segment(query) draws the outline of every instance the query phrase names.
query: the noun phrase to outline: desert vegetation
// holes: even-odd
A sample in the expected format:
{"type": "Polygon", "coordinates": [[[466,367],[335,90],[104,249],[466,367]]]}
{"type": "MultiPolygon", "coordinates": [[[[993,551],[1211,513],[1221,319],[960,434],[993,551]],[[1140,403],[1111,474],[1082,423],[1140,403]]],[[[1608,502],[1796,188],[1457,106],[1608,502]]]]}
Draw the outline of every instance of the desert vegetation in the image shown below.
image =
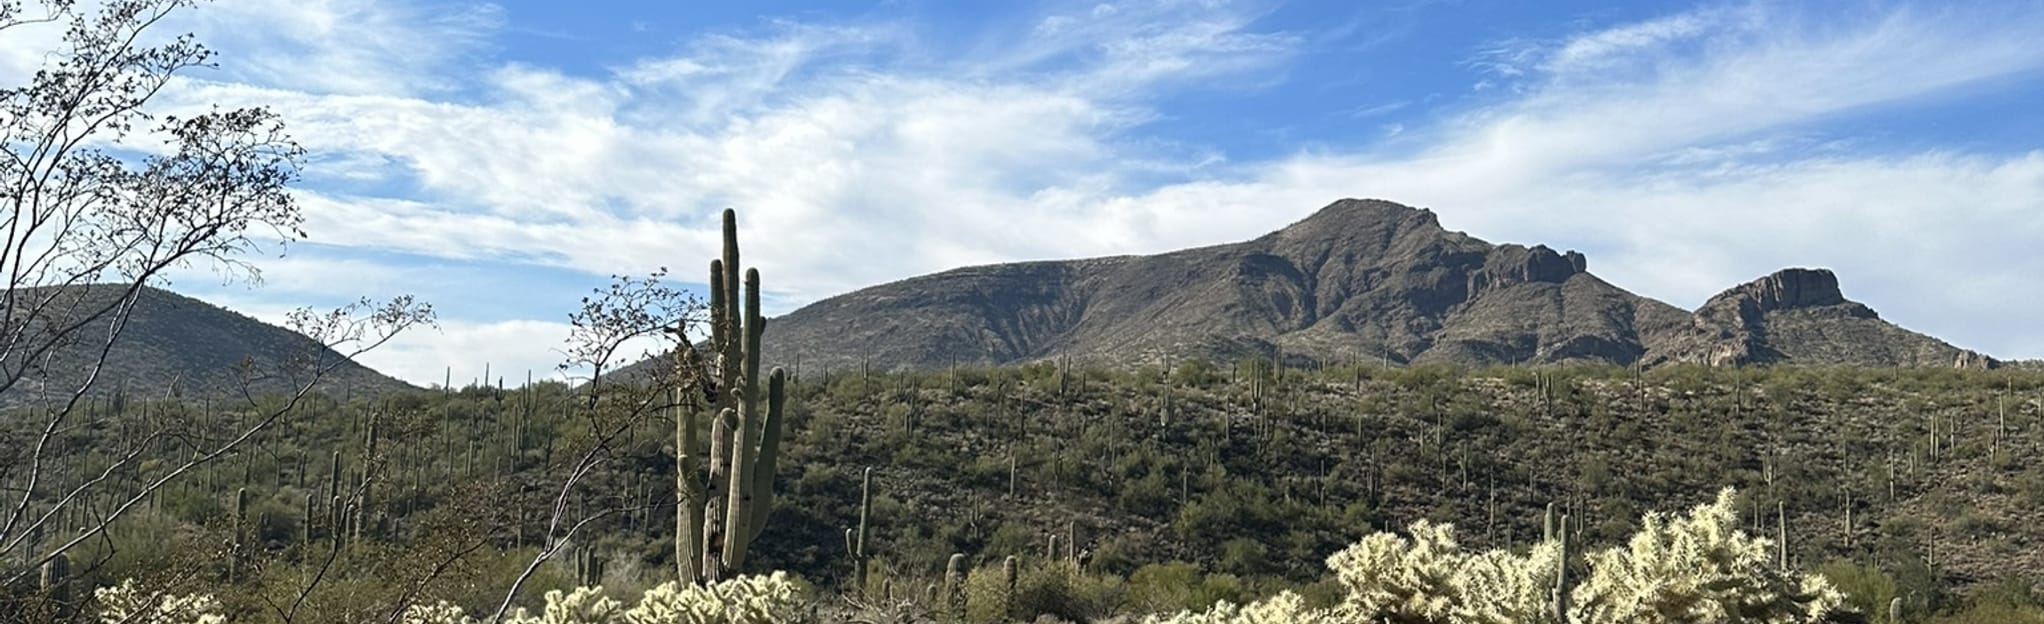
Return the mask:
{"type": "Polygon", "coordinates": [[[104,384],[102,373],[136,368],[109,358],[148,288],[171,269],[199,264],[245,273],[261,232],[296,239],[302,218],[288,190],[302,154],[267,110],[218,111],[180,120],[141,112],[176,72],[207,65],[211,53],[184,37],[144,46],[142,34],[188,1],[114,0],[86,11],[70,2],[0,3],[0,31],[45,21],[65,24],[64,46],[28,86],[2,91],[7,221],[0,314],[0,618],[8,621],[364,623],[961,622],[1057,621],[1236,622],[2044,622],[2034,571],[2044,567],[2034,515],[2044,498],[2044,373],[2028,370],[1562,365],[1467,368],[1314,359],[1272,348],[1231,360],[1180,358],[1111,367],[1064,359],[906,370],[768,360],[759,273],[741,269],[736,213],[723,214],[723,255],[710,263],[707,303],[650,277],[620,277],[567,314],[574,327],[564,368],[594,373],[571,383],[497,371],[427,389],[355,388],[349,359],[434,319],[432,308],[406,297],[291,315],[303,352],[241,366],[198,392],[104,384]],[[629,368],[647,338],[666,341],[653,364],[629,368]],[[130,132],[166,141],[166,149],[122,151],[130,132]]]}
{"type": "MultiPolygon", "coordinates": [[[[1354,590],[1323,564],[1351,547],[1451,542],[1482,557],[1547,558],[1549,513],[1565,517],[1581,578],[1608,549],[1659,533],[1648,513],[1673,514],[1710,502],[1717,521],[1764,546],[1769,566],[1823,575],[1849,608],[1878,620],[1894,610],[1906,621],[2030,621],[2036,534],[2024,519],[2044,498],[2038,401],[2044,379],[2025,371],[1565,367],[1468,370],[1343,366],[1279,368],[1258,359],[1111,370],[1060,364],[897,372],[788,369],[772,506],[738,574],[800,577],[802,612],[824,619],[1096,620],[1295,600],[1300,609],[1336,609],[1354,590]],[[1713,498],[1728,484],[1738,497],[1713,498]]],[[[667,385],[532,383],[512,390],[477,380],[465,385],[344,403],[315,393],[236,451],[194,470],[72,550],[54,584],[16,583],[14,603],[90,606],[91,590],[133,582],[170,596],[206,596],[237,621],[359,621],[444,603],[474,617],[545,608],[548,593],[593,587],[628,608],[676,576],[688,514],[676,514],[676,427],[710,415],[647,401],[667,385]]],[[[227,429],[254,411],[174,401],[134,399],[88,403],[89,424],[55,439],[54,484],[92,478],[111,439],[174,421],[195,432],[227,429]]],[[[58,525],[93,515],[94,500],[58,525]]]]}

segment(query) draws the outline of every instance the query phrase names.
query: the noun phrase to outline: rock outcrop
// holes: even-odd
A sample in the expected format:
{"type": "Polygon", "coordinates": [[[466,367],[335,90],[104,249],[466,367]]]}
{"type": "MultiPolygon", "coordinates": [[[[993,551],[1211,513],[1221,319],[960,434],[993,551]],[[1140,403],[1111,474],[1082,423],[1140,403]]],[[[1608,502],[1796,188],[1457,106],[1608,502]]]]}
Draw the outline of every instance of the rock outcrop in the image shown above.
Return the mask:
{"type": "Polygon", "coordinates": [[[1668,348],[1648,355],[1649,361],[1686,361],[1722,365],[1770,364],[1788,362],[1817,365],[1994,367],[1993,359],[1887,323],[1871,308],[1845,298],[1834,273],[1825,269],[1789,268],[1732,288],[1711,298],[1692,315],[1693,335],[1677,337],[1668,348]]]}

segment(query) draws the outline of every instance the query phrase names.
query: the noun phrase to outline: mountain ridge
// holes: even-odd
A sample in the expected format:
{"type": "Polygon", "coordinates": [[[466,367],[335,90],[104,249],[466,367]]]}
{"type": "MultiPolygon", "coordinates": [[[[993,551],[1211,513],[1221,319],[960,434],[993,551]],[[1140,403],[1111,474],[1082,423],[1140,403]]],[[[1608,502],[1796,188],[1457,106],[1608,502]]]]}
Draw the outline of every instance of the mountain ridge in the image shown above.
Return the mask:
{"type": "Polygon", "coordinates": [[[1433,211],[1382,200],[1343,199],[1281,229],[1244,241],[1160,253],[963,267],[863,288],[811,304],[774,320],[766,339],[769,361],[784,364],[929,368],[957,363],[1006,364],[1056,358],[1111,364],[1278,353],[1310,362],[1372,360],[1401,365],[1432,362],[1468,365],[1592,361],[1653,366],[1665,363],[1927,365],[1995,366],[1996,360],[1887,323],[1865,305],[1844,299],[1830,270],[1789,268],[1725,290],[1692,312],[1628,291],[1591,274],[1587,256],[1542,245],[1494,244],[1442,227],[1433,211]]]}
{"type": "MultiPolygon", "coordinates": [[[[315,389],[337,395],[376,396],[386,392],[415,387],[355,362],[303,335],[195,298],[152,286],[142,286],[125,329],[113,345],[86,398],[170,396],[224,398],[241,396],[244,383],[252,394],[293,392],[301,382],[303,357],[317,356],[319,362],[338,362],[315,389]]],[[[48,363],[35,366],[51,374],[46,382],[34,371],[0,395],[0,408],[31,404],[41,397],[60,399],[84,380],[81,374],[93,359],[89,342],[58,349],[48,363]]],[[[109,303],[125,291],[126,284],[91,284],[77,287],[70,304],[86,310],[109,303]]],[[[31,293],[46,293],[47,289],[22,289],[31,293]]]]}

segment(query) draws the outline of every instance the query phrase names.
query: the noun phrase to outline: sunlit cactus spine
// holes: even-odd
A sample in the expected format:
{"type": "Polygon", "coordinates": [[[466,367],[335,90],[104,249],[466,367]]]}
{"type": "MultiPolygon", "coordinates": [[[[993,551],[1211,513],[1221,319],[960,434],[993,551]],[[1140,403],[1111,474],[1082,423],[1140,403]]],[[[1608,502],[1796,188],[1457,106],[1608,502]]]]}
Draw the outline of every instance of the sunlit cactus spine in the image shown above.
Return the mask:
{"type": "Polygon", "coordinates": [[[679,504],[676,545],[678,578],[687,584],[717,581],[742,567],[749,544],[759,537],[771,508],[785,394],[786,372],[776,367],[764,380],[759,373],[765,320],[760,311],[760,279],[757,269],[745,271],[742,294],[735,211],[725,210],[722,217],[723,258],[711,261],[710,300],[710,350],[713,361],[704,361],[684,334],[676,356],[682,385],[676,389],[677,398],[689,405],[707,402],[707,413],[714,415],[708,483],[703,481],[694,454],[698,435],[695,417],[677,418],[677,491],[679,504]],[[764,393],[765,410],[759,406],[764,393]]]}

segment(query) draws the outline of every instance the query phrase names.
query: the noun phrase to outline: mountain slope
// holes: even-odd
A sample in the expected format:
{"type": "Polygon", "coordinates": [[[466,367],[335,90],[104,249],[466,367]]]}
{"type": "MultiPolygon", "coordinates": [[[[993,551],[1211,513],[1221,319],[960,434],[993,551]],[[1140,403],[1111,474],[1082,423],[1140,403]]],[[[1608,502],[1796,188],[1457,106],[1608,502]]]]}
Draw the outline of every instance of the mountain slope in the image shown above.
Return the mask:
{"type": "Polygon", "coordinates": [[[953,363],[1001,364],[1067,357],[1102,364],[1153,362],[1188,356],[1234,357],[1282,352],[1295,363],[1356,360],[1467,365],[1584,361],[1647,365],[1674,362],[1988,366],[1992,360],[1886,323],[1865,306],[1844,300],[1829,271],[1789,270],[1728,291],[1693,313],[1627,291],[1588,273],[1586,257],[1541,246],[1497,245],[1442,228],[1432,212],[1386,201],[1345,199],[1281,230],[1247,241],[1159,254],[967,267],[875,286],[815,303],[774,320],[766,337],[769,362],[814,366],[937,367],[953,363]]]}
{"type": "MultiPolygon", "coordinates": [[[[240,397],[245,384],[255,394],[294,391],[308,376],[308,363],[342,360],[342,355],[305,336],[186,296],[147,286],[140,293],[129,321],[114,345],[88,396],[104,397],[122,394],[132,397],[240,397]]],[[[45,396],[60,401],[81,382],[98,350],[90,339],[57,351],[46,364],[38,363],[16,385],[0,394],[0,406],[20,405],[45,396]]],[[[319,387],[331,394],[373,395],[412,387],[354,362],[340,361],[319,387]]],[[[73,291],[74,309],[97,309],[121,295],[121,285],[91,285],[73,291]]],[[[95,322],[87,331],[105,332],[105,322],[95,322]]],[[[19,361],[5,363],[8,374],[20,369],[19,361]]],[[[24,291],[25,298],[50,292],[39,289],[24,291]]]]}
{"type": "Polygon", "coordinates": [[[882,367],[939,365],[950,362],[1004,363],[1064,355],[1103,362],[1152,361],[1172,356],[1266,353],[1278,348],[1304,357],[1455,362],[1601,360],[1631,362],[1645,353],[1640,327],[1657,331],[1687,322],[1681,310],[1633,295],[1587,274],[1581,254],[1561,254],[1545,247],[1495,245],[1441,228],[1433,213],[1388,202],[1344,200],[1280,231],[1246,242],[1144,256],[970,267],[906,280],[827,299],[778,319],[767,336],[770,360],[851,364],[866,359],[882,367]]]}

